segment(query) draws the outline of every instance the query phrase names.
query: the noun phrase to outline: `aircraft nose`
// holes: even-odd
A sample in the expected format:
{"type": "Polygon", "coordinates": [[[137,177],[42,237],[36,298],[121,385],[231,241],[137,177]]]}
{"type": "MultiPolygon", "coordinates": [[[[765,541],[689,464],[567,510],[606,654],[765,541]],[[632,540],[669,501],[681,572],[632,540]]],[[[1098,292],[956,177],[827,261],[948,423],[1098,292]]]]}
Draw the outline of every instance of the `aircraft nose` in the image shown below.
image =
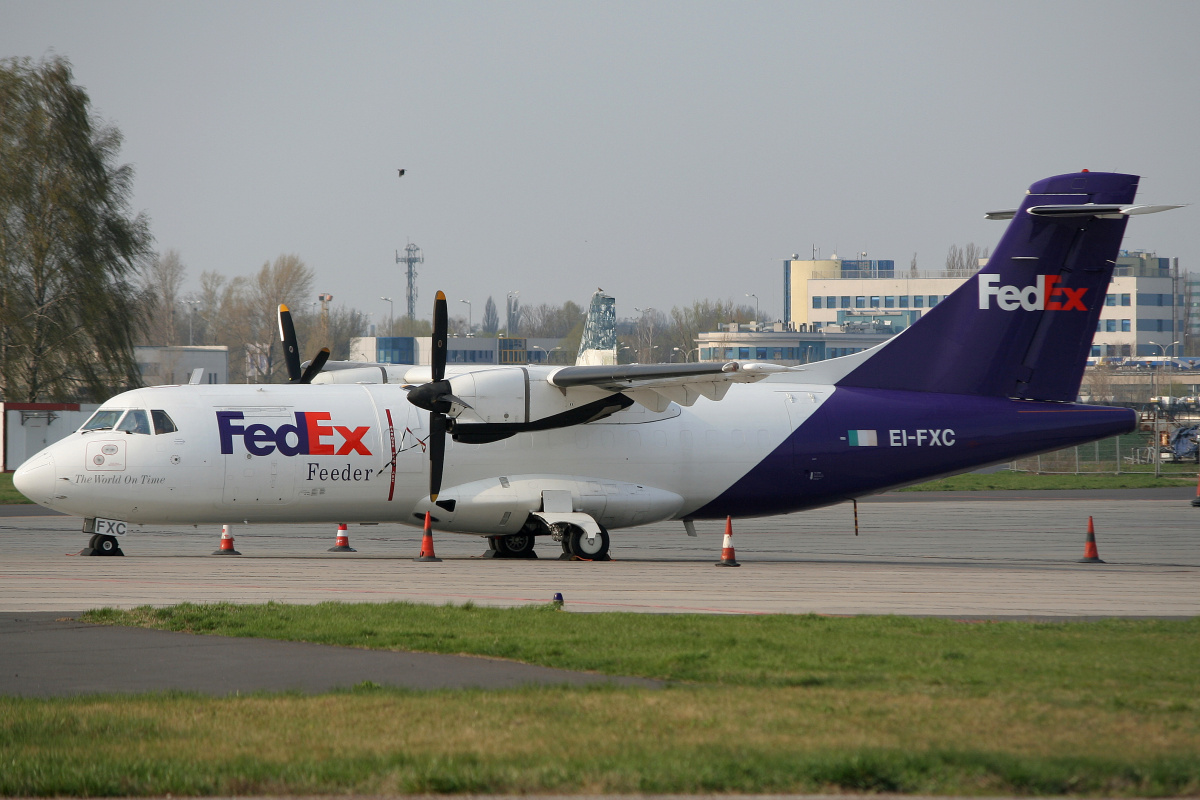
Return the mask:
{"type": "Polygon", "coordinates": [[[54,492],[55,474],[53,457],[48,453],[44,452],[28,460],[17,469],[13,476],[13,486],[29,499],[36,503],[45,503],[51,500],[54,492]]]}

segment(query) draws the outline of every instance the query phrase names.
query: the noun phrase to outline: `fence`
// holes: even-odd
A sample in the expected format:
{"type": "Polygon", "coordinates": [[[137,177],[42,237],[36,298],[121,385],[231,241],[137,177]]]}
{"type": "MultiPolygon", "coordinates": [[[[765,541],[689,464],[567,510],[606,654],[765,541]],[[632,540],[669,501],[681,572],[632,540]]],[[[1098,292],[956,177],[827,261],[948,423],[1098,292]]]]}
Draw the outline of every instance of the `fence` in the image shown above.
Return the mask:
{"type": "MultiPolygon", "coordinates": [[[[1010,463],[1011,470],[1047,474],[1099,474],[1146,473],[1165,476],[1198,477],[1199,466],[1194,458],[1178,462],[1163,459],[1160,449],[1161,433],[1147,431],[1123,435],[1040,455],[1019,459],[1010,463]]],[[[1162,431],[1167,431],[1169,426],[1163,424],[1162,431]]]]}

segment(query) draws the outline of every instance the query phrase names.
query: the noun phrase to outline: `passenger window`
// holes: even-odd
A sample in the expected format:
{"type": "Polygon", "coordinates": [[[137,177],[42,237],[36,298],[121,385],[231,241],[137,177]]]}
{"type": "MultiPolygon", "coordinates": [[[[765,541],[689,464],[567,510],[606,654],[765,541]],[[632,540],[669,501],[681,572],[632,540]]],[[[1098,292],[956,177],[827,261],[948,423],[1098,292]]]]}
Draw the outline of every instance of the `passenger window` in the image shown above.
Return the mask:
{"type": "Polygon", "coordinates": [[[161,410],[152,410],[151,413],[153,421],[155,434],[157,435],[174,432],[179,430],[173,421],[165,411],[161,410]]]}
{"type": "Polygon", "coordinates": [[[112,429],[118,420],[125,411],[125,409],[100,409],[94,413],[92,417],[83,425],[80,431],[103,430],[112,429]]]}
{"type": "Polygon", "coordinates": [[[117,426],[116,430],[137,434],[150,435],[150,430],[149,422],[145,411],[138,409],[128,411],[117,426]]]}

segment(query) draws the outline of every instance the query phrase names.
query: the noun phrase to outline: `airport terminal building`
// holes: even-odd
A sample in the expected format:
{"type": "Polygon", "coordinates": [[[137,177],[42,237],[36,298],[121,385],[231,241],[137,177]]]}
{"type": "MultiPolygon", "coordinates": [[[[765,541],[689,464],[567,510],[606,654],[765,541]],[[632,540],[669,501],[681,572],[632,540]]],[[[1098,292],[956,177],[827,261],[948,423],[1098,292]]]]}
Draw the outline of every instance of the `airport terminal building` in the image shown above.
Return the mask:
{"type": "MultiPolygon", "coordinates": [[[[863,320],[888,322],[896,332],[909,325],[959,287],[973,273],[896,271],[893,261],[828,260],[785,260],[783,268],[786,303],[784,325],[787,329],[818,331],[863,320]]],[[[1183,355],[1185,328],[1189,323],[1188,281],[1179,279],[1177,262],[1146,251],[1121,251],[1093,341],[1093,357],[1151,358],[1183,355]]],[[[987,263],[981,259],[978,268],[987,263]]]]}

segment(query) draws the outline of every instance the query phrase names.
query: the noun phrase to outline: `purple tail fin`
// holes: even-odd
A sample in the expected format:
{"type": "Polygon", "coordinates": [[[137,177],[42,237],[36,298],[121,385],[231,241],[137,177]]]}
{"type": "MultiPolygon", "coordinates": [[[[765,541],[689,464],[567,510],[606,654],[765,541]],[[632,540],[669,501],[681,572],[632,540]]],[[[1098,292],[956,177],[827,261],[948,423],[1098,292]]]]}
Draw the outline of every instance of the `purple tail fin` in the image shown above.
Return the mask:
{"type": "Polygon", "coordinates": [[[1127,220],[1118,207],[1132,203],[1140,179],[1133,175],[1086,172],[1049,177],[1032,185],[984,269],[839,381],[837,385],[1060,401],[1075,401],[1127,220]]]}

